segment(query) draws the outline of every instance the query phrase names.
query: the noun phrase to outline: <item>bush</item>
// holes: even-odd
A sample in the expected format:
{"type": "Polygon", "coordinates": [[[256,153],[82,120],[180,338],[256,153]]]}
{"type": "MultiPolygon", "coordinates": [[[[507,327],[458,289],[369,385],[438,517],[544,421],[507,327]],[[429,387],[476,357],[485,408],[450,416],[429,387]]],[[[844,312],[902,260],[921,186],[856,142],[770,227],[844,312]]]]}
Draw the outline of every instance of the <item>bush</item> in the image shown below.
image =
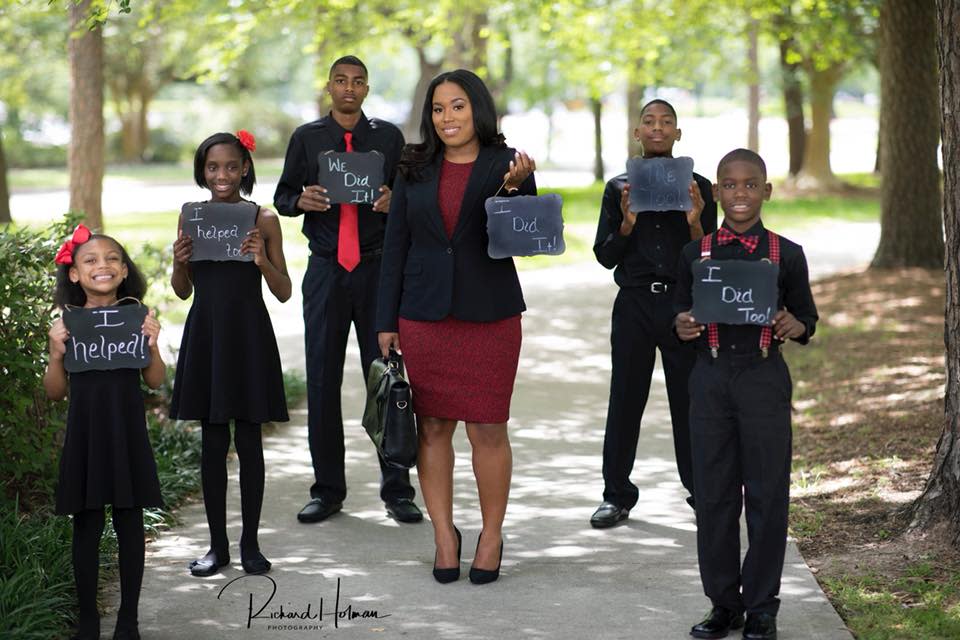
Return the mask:
{"type": "Polygon", "coordinates": [[[72,533],[70,519],[43,514],[23,515],[15,505],[0,511],[0,637],[43,640],[58,636],[58,630],[65,629],[71,620],[76,599],[74,587],[70,549],[72,533]]]}
{"type": "Polygon", "coordinates": [[[39,145],[24,140],[18,131],[5,127],[1,133],[4,137],[3,142],[4,153],[8,167],[23,168],[64,168],[67,163],[67,145],[39,145]]]}
{"type": "Polygon", "coordinates": [[[60,439],[64,423],[66,403],[52,403],[47,399],[41,383],[47,360],[47,335],[51,321],[52,294],[54,282],[54,256],[61,240],[71,232],[79,216],[68,217],[40,232],[23,229],[12,231],[8,225],[0,231],[0,294],[0,367],[4,388],[0,398],[0,478],[3,484],[2,499],[10,500],[19,493],[19,501],[26,511],[32,510],[33,502],[46,502],[55,480],[60,439]]]}

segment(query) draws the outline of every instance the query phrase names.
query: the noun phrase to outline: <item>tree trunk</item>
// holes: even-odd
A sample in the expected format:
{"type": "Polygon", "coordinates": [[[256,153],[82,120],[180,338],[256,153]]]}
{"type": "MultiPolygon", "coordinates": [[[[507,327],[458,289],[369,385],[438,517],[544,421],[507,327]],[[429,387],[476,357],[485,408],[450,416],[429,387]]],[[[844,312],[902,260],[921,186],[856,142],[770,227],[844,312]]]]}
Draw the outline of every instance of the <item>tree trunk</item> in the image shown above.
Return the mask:
{"type": "Polygon", "coordinates": [[[792,44],[790,39],[780,40],[780,67],[782,79],[782,88],[784,104],[784,110],[788,128],[789,162],[788,176],[794,178],[800,173],[803,164],[806,134],[804,116],[804,98],[802,85],[800,79],[800,64],[789,61],[789,54],[792,44]]]}
{"type": "Polygon", "coordinates": [[[758,54],[758,36],[759,28],[758,21],[754,19],[750,23],[748,31],[748,133],[747,148],[755,152],[759,151],[760,91],[760,74],[758,54]]]}
{"type": "MultiPolygon", "coordinates": [[[[940,199],[939,176],[936,154],[939,138],[939,110],[937,90],[936,0],[916,0],[910,3],[887,0],[881,6],[879,26],[885,46],[880,51],[881,101],[884,125],[880,131],[883,177],[881,184],[881,237],[872,267],[892,267],[911,266],[943,268],[944,251],[940,199]]],[[[944,103],[954,108],[956,104],[944,103]]]]}
{"type": "Polygon", "coordinates": [[[99,231],[103,228],[101,197],[104,168],[103,71],[103,49],[102,30],[100,25],[89,31],[85,25],[85,18],[90,12],[91,0],[70,3],[70,34],[68,38],[68,48],[71,78],[69,116],[71,127],[71,135],[68,152],[68,166],[70,178],[70,211],[83,212],[86,225],[99,231]]]}
{"type": "MultiPolygon", "coordinates": [[[[940,103],[942,107],[942,157],[944,169],[944,191],[943,206],[946,235],[946,302],[945,325],[946,366],[945,417],[944,428],[938,443],[932,471],[922,494],[913,505],[913,527],[928,530],[943,524],[947,526],[954,546],[960,546],[960,522],[956,517],[960,510],[960,298],[960,267],[957,262],[960,257],[960,119],[957,107],[960,102],[960,0],[938,0],[938,11],[940,68],[940,103]]],[[[913,45],[920,45],[922,41],[914,40],[913,45]]]]}
{"type": "Polygon", "coordinates": [[[797,178],[798,186],[811,189],[836,187],[839,182],[832,171],[830,163],[830,126],[832,118],[832,101],[842,72],[841,65],[834,65],[820,71],[811,65],[807,70],[810,82],[811,128],[806,138],[805,151],[802,168],[797,178]]]}
{"type": "Polygon", "coordinates": [[[423,104],[426,98],[427,88],[434,77],[442,71],[443,59],[436,63],[431,62],[427,59],[424,47],[415,46],[419,65],[419,75],[413,94],[410,113],[403,128],[403,133],[407,142],[421,142],[419,128],[421,120],[423,104]]]}
{"type": "Polygon", "coordinates": [[[642,155],[642,146],[634,134],[635,129],[639,127],[641,116],[641,110],[643,106],[643,99],[645,91],[645,86],[638,83],[634,80],[629,80],[627,90],[627,129],[628,151],[628,158],[642,155]]]}
{"type": "Polygon", "coordinates": [[[601,124],[602,110],[602,103],[601,99],[591,97],[590,103],[594,121],[595,154],[593,174],[594,172],[594,180],[598,182],[603,182],[604,178],[604,167],[602,153],[602,128],[601,124]]]}
{"type": "Polygon", "coordinates": [[[3,145],[3,136],[0,132],[0,223],[7,223],[12,221],[10,209],[10,196],[7,178],[7,167],[3,145]]]}

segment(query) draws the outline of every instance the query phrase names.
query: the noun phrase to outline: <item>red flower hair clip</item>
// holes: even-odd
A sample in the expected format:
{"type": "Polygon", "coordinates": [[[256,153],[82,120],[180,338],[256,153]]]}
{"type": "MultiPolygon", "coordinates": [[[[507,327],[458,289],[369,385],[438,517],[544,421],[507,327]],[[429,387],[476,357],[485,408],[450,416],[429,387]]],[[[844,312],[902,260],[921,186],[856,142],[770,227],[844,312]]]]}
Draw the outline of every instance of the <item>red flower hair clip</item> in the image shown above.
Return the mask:
{"type": "Polygon", "coordinates": [[[64,241],[57,253],[55,259],[55,264],[71,265],[73,262],[72,254],[77,246],[86,242],[90,239],[91,233],[89,229],[80,222],[75,229],[70,239],[64,241]]]}
{"type": "Polygon", "coordinates": [[[242,146],[244,146],[248,151],[253,152],[256,150],[256,142],[254,136],[246,130],[242,129],[237,131],[235,135],[239,140],[242,146]]]}

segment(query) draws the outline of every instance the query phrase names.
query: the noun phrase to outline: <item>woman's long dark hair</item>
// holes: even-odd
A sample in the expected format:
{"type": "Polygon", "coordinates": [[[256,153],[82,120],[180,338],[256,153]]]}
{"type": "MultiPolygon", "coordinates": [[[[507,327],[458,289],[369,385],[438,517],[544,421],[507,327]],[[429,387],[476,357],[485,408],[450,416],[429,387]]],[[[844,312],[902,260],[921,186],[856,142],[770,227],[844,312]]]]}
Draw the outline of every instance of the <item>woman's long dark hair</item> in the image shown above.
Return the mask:
{"type": "MultiPolygon", "coordinates": [[[[143,276],[131,259],[122,245],[112,237],[100,234],[91,234],[88,242],[94,240],[106,240],[115,244],[120,251],[123,264],[127,266],[128,274],[118,288],[117,293],[118,300],[127,297],[133,297],[142,301],[147,289],[147,284],[143,276]]],[[[66,305],[79,306],[84,306],[88,298],[79,283],[72,282],[69,277],[69,271],[72,265],[58,264],[56,272],[56,283],[54,293],[54,306],[63,309],[66,305]]],[[[74,258],[81,244],[74,248],[71,257],[74,258]]]]}
{"type": "Polygon", "coordinates": [[[431,82],[427,89],[422,111],[420,127],[421,144],[407,144],[404,148],[397,168],[407,180],[416,182],[424,178],[423,169],[433,163],[438,154],[442,153],[444,146],[437,133],[432,118],[433,98],[436,87],[445,82],[454,82],[464,90],[471,104],[474,126],[481,147],[485,146],[506,147],[505,138],[497,129],[497,115],[493,98],[483,81],[474,72],[464,69],[440,73],[431,82]]]}

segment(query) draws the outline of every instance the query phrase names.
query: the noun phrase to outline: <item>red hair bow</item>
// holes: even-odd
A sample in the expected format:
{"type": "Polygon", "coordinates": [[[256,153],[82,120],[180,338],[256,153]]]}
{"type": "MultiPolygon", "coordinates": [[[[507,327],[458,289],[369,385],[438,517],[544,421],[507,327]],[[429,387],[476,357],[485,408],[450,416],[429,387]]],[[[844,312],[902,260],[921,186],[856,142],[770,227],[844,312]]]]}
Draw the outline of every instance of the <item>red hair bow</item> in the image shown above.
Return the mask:
{"type": "Polygon", "coordinates": [[[236,136],[239,140],[242,146],[244,146],[248,151],[252,152],[256,150],[256,144],[254,136],[246,130],[241,129],[236,134],[236,136]]]}
{"type": "Polygon", "coordinates": [[[91,233],[89,229],[80,222],[75,229],[71,238],[67,240],[62,244],[55,257],[55,264],[71,265],[73,262],[72,254],[77,246],[86,242],[90,239],[91,233]]]}

